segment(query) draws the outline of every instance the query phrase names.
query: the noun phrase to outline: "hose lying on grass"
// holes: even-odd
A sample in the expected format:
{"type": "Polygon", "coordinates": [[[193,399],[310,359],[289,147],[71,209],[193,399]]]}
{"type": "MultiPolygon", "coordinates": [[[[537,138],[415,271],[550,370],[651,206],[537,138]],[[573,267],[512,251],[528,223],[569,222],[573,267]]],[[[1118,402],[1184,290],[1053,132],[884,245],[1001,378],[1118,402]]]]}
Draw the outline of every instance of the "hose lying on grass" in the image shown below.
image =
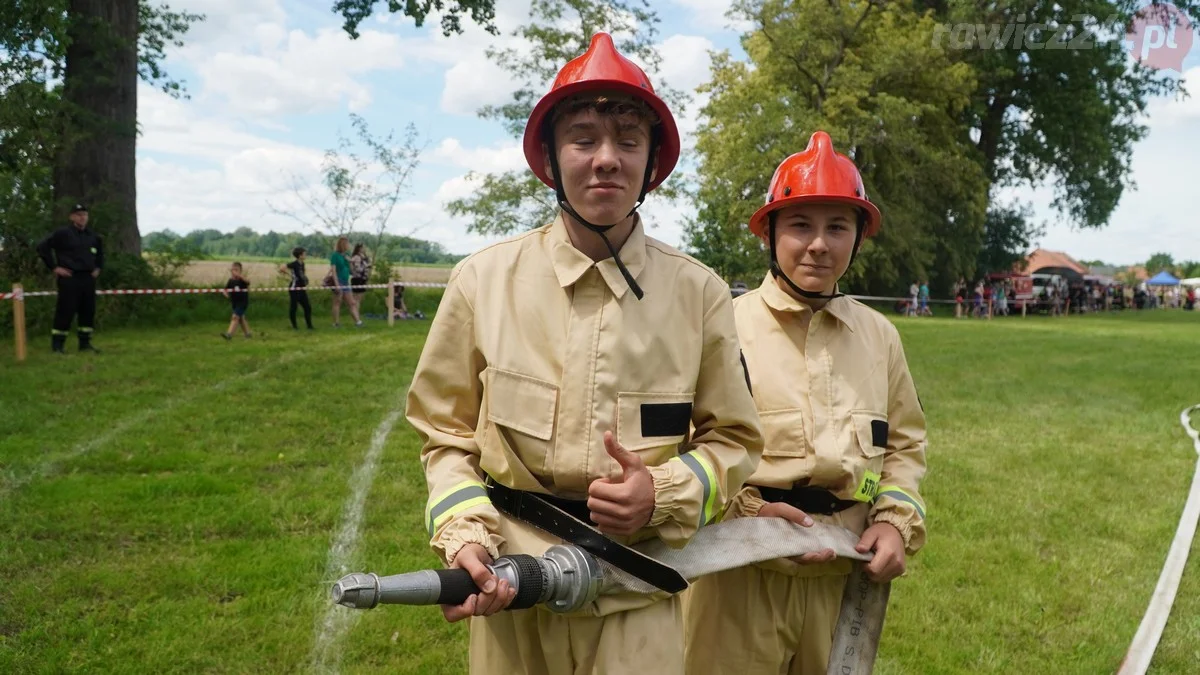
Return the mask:
{"type": "Polygon", "coordinates": [[[1192,440],[1197,454],[1197,465],[1190,490],[1177,531],[1147,611],[1119,668],[1118,675],[1143,675],[1147,671],[1167,621],[1186,563],[1200,515],[1200,433],[1191,426],[1190,416],[1193,411],[1200,410],[1200,405],[1195,405],[1183,410],[1180,415],[1180,422],[1192,440]]]}

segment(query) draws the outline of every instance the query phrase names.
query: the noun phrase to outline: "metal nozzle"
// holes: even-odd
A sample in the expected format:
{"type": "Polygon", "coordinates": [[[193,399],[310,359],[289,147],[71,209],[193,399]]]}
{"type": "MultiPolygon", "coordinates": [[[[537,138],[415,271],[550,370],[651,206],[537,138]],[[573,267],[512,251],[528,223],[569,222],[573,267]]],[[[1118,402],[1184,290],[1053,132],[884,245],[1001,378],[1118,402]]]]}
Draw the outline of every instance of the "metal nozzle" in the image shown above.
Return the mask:
{"type": "Polygon", "coordinates": [[[334,584],[332,588],[333,601],[337,604],[354,609],[370,609],[376,606],[380,595],[379,590],[379,577],[373,573],[354,573],[344,577],[334,584]]]}

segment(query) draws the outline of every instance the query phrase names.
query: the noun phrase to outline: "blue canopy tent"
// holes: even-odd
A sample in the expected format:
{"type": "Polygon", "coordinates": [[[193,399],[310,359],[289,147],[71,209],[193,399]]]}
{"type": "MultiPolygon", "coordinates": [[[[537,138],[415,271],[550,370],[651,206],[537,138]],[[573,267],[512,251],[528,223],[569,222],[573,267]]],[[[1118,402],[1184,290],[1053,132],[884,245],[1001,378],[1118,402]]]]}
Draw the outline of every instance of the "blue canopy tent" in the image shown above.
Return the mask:
{"type": "Polygon", "coordinates": [[[1146,285],[1157,286],[1174,286],[1179,285],[1180,281],[1175,277],[1166,271],[1161,271],[1153,277],[1145,282],[1146,285]]]}

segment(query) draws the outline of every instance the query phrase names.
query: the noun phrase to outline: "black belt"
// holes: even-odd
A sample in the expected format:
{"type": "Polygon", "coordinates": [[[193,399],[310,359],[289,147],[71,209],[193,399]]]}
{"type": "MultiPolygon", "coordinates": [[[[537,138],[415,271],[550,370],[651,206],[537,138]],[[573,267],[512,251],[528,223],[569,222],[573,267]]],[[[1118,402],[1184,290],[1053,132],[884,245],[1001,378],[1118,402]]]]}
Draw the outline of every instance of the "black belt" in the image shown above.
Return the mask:
{"type": "Polygon", "coordinates": [[[550,534],[570,542],[639,579],[667,592],[677,593],[687,589],[687,580],[674,569],[617,542],[589,526],[590,520],[585,501],[566,500],[548,495],[512,489],[498,483],[489,477],[486,482],[487,491],[494,506],[505,514],[534,526],[550,534]]]}
{"type": "Polygon", "coordinates": [[[750,486],[758,489],[765,501],[789,504],[806,513],[829,515],[845,510],[863,502],[840,499],[827,489],[810,486],[794,486],[788,489],[784,489],[759,486],[750,486]]]}

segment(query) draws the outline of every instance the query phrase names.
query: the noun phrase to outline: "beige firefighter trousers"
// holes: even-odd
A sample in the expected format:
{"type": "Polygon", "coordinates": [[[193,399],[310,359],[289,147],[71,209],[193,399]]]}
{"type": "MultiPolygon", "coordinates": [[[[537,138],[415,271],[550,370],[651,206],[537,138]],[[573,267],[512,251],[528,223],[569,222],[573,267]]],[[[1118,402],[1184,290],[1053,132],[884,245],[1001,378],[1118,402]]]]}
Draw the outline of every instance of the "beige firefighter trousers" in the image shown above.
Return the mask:
{"type": "Polygon", "coordinates": [[[696,580],[683,595],[686,651],[685,663],[687,675],[825,675],[847,575],[794,576],[756,566],[748,566],[707,575],[696,580]]]}
{"type": "Polygon", "coordinates": [[[683,630],[681,599],[676,595],[643,608],[620,612],[601,617],[565,617],[539,608],[500,612],[489,617],[473,617],[470,621],[470,675],[618,675],[644,673],[655,675],[684,675],[683,630]]]}

